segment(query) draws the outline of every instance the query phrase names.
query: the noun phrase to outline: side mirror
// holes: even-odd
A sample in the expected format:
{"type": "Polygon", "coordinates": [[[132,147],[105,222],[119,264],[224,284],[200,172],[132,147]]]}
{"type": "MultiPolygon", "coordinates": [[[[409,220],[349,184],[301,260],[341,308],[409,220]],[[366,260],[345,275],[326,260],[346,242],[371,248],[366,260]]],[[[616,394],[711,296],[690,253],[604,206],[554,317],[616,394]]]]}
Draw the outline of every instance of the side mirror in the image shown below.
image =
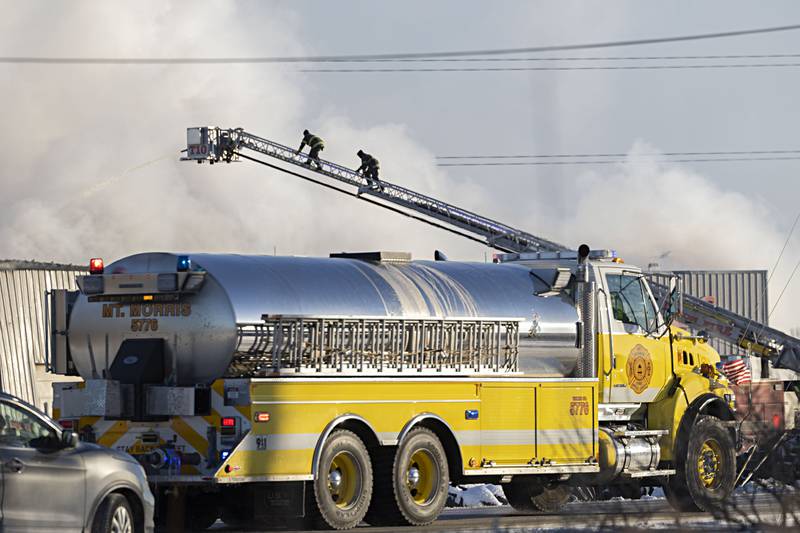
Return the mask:
{"type": "Polygon", "coordinates": [[[683,300],[682,279],[675,275],[672,275],[669,280],[669,284],[666,291],[662,292],[658,305],[664,319],[667,325],[671,325],[675,318],[683,314],[683,300]]]}
{"type": "Polygon", "coordinates": [[[61,446],[64,448],[73,448],[77,445],[78,441],[78,437],[77,433],[69,431],[64,431],[61,435],[61,446]]]}

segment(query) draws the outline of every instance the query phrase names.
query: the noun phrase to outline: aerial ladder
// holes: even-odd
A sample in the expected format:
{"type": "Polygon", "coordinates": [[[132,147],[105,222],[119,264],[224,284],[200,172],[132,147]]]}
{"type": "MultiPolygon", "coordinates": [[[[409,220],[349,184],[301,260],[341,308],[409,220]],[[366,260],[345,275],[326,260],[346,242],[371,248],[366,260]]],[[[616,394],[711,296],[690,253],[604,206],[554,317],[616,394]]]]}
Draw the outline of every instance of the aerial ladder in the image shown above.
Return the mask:
{"type": "Polygon", "coordinates": [[[502,223],[381,179],[381,189],[368,189],[368,181],[354,170],[323,159],[314,160],[319,166],[314,168],[305,164],[308,156],[300,153],[295,149],[247,132],[241,128],[229,129],[203,127],[187,129],[187,151],[183,160],[206,161],[211,163],[237,161],[241,156],[251,160],[241,151],[248,150],[279,160],[357,188],[364,194],[368,194],[395,205],[411,210],[478,236],[489,246],[503,252],[528,251],[565,251],[570,249],[555,242],[535,236],[502,223]]]}
{"type": "MultiPolygon", "coordinates": [[[[679,314],[681,322],[698,332],[701,338],[712,337],[726,341],[762,358],[769,360],[773,368],[786,369],[800,373],[800,340],[771,327],[717,306],[700,298],[686,294],[682,294],[682,308],[679,314]]],[[[655,297],[660,301],[664,301],[665,286],[651,281],[650,285],[655,297]]]]}
{"type": "MultiPolygon", "coordinates": [[[[315,159],[316,166],[307,165],[308,156],[292,148],[250,133],[241,128],[225,129],[217,127],[196,127],[187,129],[187,150],[182,160],[213,163],[237,161],[241,158],[262,162],[242,152],[249,151],[264,155],[357,188],[360,194],[370,195],[384,201],[380,205],[389,208],[391,204],[444,223],[478,237],[490,247],[505,253],[551,252],[557,257],[563,253],[574,253],[571,249],[561,244],[529,233],[398,185],[382,180],[379,188],[370,188],[367,180],[354,170],[323,159],[315,159]]],[[[800,373],[800,340],[784,333],[695,297],[682,294],[682,308],[679,312],[682,323],[701,333],[699,337],[712,336],[727,341],[770,361],[773,367],[800,373]]],[[[658,301],[670,302],[669,292],[681,289],[677,287],[669,288],[651,280],[650,285],[658,301]]]]}

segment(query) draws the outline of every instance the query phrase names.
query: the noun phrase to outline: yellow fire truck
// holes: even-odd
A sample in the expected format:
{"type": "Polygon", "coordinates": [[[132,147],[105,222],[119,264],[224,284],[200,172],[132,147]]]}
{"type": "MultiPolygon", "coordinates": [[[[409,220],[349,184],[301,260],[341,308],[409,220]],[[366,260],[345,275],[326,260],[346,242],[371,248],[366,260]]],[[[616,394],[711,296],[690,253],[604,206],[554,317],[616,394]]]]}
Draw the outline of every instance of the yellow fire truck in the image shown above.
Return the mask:
{"type": "MultiPolygon", "coordinates": [[[[55,291],[52,298],[52,365],[55,372],[82,376],[81,384],[55,384],[55,415],[64,427],[73,428],[82,438],[130,452],[145,465],[164,516],[186,507],[185,524],[205,528],[219,518],[232,525],[265,518],[304,516],[327,528],[346,529],[365,521],[374,525],[431,523],[445,506],[449,483],[492,482],[501,484],[510,503],[518,510],[557,510],[567,499],[569,486],[663,486],[671,503],[679,510],[711,509],[732,491],[736,474],[733,393],[715,368],[720,356],[704,342],[670,323],[681,302],[677,288],[657,300],[642,272],[606,250],[552,250],[553,244],[429,198],[429,215],[457,217],[456,228],[494,232],[493,245],[505,251],[492,263],[412,260],[407,254],[380,252],[310,258],[214,254],[142,253],[107,264],[93,258],[88,275],[78,278],[79,292],[55,291]]],[[[243,131],[215,133],[190,131],[189,158],[227,161],[241,153],[243,131]]],[[[391,197],[402,206],[417,201],[420,195],[385,182],[383,190],[367,193],[391,197]]],[[[337,175],[324,161],[317,173],[337,175]]],[[[347,179],[362,179],[350,170],[347,179]]]]}

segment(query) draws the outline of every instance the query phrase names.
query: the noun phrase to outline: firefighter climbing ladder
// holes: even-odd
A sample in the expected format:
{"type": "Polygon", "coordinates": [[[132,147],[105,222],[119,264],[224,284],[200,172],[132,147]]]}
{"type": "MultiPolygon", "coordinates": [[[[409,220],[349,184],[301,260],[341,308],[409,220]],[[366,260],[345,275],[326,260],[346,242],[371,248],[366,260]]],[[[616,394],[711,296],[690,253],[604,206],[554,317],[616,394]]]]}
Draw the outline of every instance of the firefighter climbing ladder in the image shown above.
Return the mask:
{"type": "Polygon", "coordinates": [[[321,159],[313,161],[320,167],[310,167],[305,164],[308,158],[307,154],[300,154],[293,148],[256,136],[241,129],[190,128],[187,133],[188,143],[186,160],[217,162],[236,160],[240,150],[247,149],[310,170],[349,185],[357,187],[363,192],[444,222],[482,237],[489,246],[505,251],[554,251],[569,250],[565,246],[527,233],[501,223],[386,181],[381,182],[382,190],[367,189],[367,180],[352,169],[321,159]]]}
{"type": "MultiPolygon", "coordinates": [[[[553,258],[564,252],[575,254],[568,248],[555,242],[527,233],[504,224],[389,182],[381,181],[382,189],[367,189],[367,180],[352,169],[321,159],[313,161],[319,165],[307,166],[308,156],[289,147],[246,132],[242,128],[228,129],[209,127],[187,128],[187,151],[183,160],[214,163],[222,161],[230,162],[238,159],[241,150],[246,149],[277,159],[355,187],[367,194],[380,198],[385,201],[441,221],[484,239],[487,245],[501,251],[518,253],[533,252],[554,252],[553,258]]],[[[800,372],[800,340],[699,299],[684,295],[685,308],[681,314],[683,322],[698,330],[706,330],[709,334],[733,343],[769,360],[775,368],[784,368],[800,372]]],[[[650,282],[656,297],[661,300],[670,289],[656,283],[650,282]]]]}

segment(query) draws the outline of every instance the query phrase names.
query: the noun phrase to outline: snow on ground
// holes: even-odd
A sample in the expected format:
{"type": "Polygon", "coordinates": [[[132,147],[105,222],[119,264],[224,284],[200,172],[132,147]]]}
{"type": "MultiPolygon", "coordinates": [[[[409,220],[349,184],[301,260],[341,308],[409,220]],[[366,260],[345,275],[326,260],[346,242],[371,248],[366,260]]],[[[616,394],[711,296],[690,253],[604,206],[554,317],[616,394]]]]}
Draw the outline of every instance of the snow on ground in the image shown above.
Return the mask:
{"type": "Polygon", "coordinates": [[[507,500],[500,486],[489,484],[477,484],[473,485],[462,485],[450,486],[448,496],[447,507],[475,507],[498,506],[507,504],[507,500]]]}

